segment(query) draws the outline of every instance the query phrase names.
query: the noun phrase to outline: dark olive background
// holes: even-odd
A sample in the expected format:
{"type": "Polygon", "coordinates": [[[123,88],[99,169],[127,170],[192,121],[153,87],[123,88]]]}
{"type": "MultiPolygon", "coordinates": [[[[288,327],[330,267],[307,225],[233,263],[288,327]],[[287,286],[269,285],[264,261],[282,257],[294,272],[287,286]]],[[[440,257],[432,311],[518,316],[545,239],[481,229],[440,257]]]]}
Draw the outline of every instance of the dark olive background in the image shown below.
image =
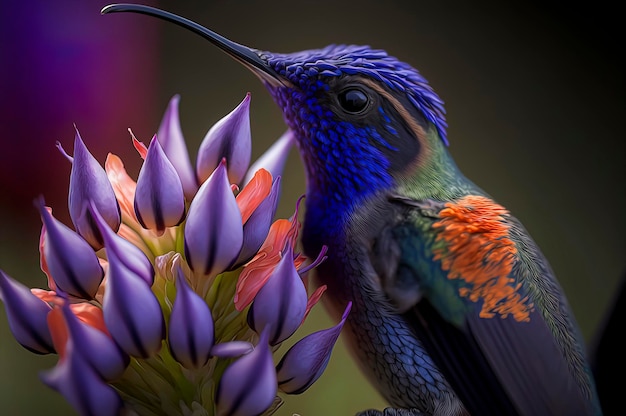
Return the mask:
{"type": "MultiPolygon", "coordinates": [[[[592,6],[515,4],[408,1],[277,1],[173,1],[149,2],[203,24],[240,43],[260,49],[283,52],[321,47],[331,43],[356,43],[381,48],[417,67],[447,104],[450,149],[464,173],[512,211],[521,220],[542,249],[561,282],[587,340],[592,343],[626,266],[625,177],[623,122],[625,118],[623,47],[616,9],[600,1],[592,6]]],[[[182,126],[193,158],[208,128],[237,105],[248,91],[252,93],[251,115],[254,159],[285,130],[281,115],[260,83],[247,70],[202,39],[178,27],[137,14],[99,16],[99,10],[107,2],[74,0],[1,2],[0,15],[0,269],[29,286],[45,287],[45,278],[38,268],[37,248],[40,222],[31,200],[42,193],[58,217],[69,224],[66,204],[69,164],[53,147],[58,139],[71,154],[75,122],[89,148],[102,164],[109,150],[121,156],[134,177],[141,163],[130,144],[127,127],[146,142],[155,131],[170,97],[180,93],[182,126]]],[[[0,405],[6,415],[64,415],[72,411],[60,396],[40,383],[38,373],[55,365],[55,357],[32,355],[12,339],[3,309],[0,313],[0,405]]],[[[278,415],[349,415],[368,407],[384,407],[384,402],[365,381],[339,342],[324,377],[301,396],[288,396],[278,415]]],[[[294,151],[290,156],[283,179],[283,195],[278,216],[290,216],[296,200],[305,190],[301,164],[294,151]]],[[[319,306],[296,337],[333,324],[319,306]]]]}

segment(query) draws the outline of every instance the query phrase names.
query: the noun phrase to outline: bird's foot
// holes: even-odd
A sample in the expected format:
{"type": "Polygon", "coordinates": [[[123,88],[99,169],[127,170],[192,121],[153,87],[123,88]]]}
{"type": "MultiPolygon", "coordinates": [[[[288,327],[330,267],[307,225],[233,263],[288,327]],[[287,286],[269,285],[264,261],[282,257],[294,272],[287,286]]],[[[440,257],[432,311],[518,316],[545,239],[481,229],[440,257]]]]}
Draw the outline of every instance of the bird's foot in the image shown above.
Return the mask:
{"type": "Polygon", "coordinates": [[[417,409],[401,409],[388,407],[383,410],[370,409],[357,413],[356,416],[428,416],[422,412],[417,409]]]}

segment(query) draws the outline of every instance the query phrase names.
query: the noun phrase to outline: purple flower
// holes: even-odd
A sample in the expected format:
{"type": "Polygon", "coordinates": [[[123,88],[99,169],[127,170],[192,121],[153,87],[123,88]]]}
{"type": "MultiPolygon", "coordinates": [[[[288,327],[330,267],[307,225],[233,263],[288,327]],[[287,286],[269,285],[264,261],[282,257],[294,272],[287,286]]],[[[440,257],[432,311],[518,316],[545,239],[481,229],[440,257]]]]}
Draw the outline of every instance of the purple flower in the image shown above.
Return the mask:
{"type": "Polygon", "coordinates": [[[193,198],[198,188],[198,184],[189,156],[181,128],[178,109],[179,107],[180,95],[175,95],[170,101],[160,125],[157,134],[160,143],[165,153],[177,172],[183,187],[185,196],[189,201],[193,198]]]}
{"type": "Polygon", "coordinates": [[[292,247],[288,245],[281,259],[269,279],[258,292],[249,310],[247,319],[249,324],[257,333],[269,329],[269,345],[276,345],[288,338],[298,329],[305,316],[307,304],[307,293],[304,285],[294,265],[292,247]]]}
{"type": "MultiPolygon", "coordinates": [[[[277,208],[280,188],[280,177],[277,177],[272,184],[269,192],[256,207],[244,222],[243,227],[243,244],[237,260],[233,267],[239,267],[248,261],[259,251],[269,232],[277,208]]],[[[244,188],[242,194],[248,189],[244,188]]],[[[262,172],[262,169],[257,172],[262,172]]]]}
{"type": "Polygon", "coordinates": [[[104,222],[99,213],[91,206],[91,214],[102,234],[109,262],[106,287],[103,302],[103,310],[105,322],[112,336],[125,352],[133,356],[145,358],[157,353],[160,349],[165,330],[162,312],[158,300],[152,292],[150,286],[152,282],[153,270],[145,258],[143,253],[113,233],[104,222]]]}
{"type": "Polygon", "coordinates": [[[243,231],[241,214],[237,205],[226,174],[226,162],[223,160],[210,176],[202,185],[190,205],[185,227],[185,254],[191,269],[200,274],[212,276],[227,269],[235,262],[243,244],[243,231]]]}
{"type": "Polygon", "coordinates": [[[269,408],[275,399],[277,391],[276,377],[271,350],[268,344],[269,330],[262,333],[254,350],[233,362],[224,372],[217,388],[216,397],[217,414],[223,416],[232,416],[259,415],[269,408]]]}
{"type": "Polygon", "coordinates": [[[104,274],[98,258],[89,243],[64,224],[54,218],[44,204],[43,198],[40,198],[36,204],[40,212],[45,229],[44,246],[44,254],[50,274],[54,277],[54,281],[58,288],[71,295],[88,299],[93,299],[103,278],[104,274]]]}
{"type": "Polygon", "coordinates": [[[54,341],[62,358],[66,355],[67,344],[71,342],[76,345],[75,353],[82,355],[86,363],[91,366],[102,379],[108,381],[115,380],[121,377],[129,363],[129,356],[123,352],[111,337],[92,325],[93,322],[88,323],[80,320],[70,306],[68,302],[64,301],[49,314],[48,321],[54,341]]]}
{"type": "Polygon", "coordinates": [[[55,352],[53,345],[52,338],[47,323],[47,316],[51,309],[51,307],[33,294],[28,288],[11,278],[0,269],[0,298],[4,303],[10,329],[16,339],[22,346],[35,353],[44,354],[55,352]]]}
{"type": "Polygon", "coordinates": [[[306,336],[291,347],[285,354],[279,363],[276,368],[279,387],[281,391],[290,394],[300,394],[309,388],[321,375],[325,369],[329,361],[332,350],[349,313],[351,306],[351,301],[344,311],[341,321],[333,327],[310,334],[306,336]]]}
{"type": "Polygon", "coordinates": [[[174,358],[185,367],[191,369],[196,369],[206,365],[211,356],[218,356],[222,358],[230,358],[249,353],[253,348],[249,342],[236,341],[214,344],[215,334],[213,318],[206,301],[191,289],[186,281],[186,277],[180,268],[176,269],[176,284],[177,288],[175,301],[170,315],[168,340],[171,353],[174,358]]]}
{"type": "Polygon", "coordinates": [[[228,177],[231,183],[239,184],[243,179],[248,169],[251,156],[251,137],[249,111],[251,94],[247,93],[242,102],[230,113],[216,123],[207,133],[200,146],[197,162],[197,175],[201,183],[210,176],[224,158],[228,163],[228,177]]]}
{"type": "Polygon", "coordinates": [[[87,208],[90,200],[95,205],[105,221],[113,231],[117,232],[121,222],[121,215],[115,194],[104,170],[87,149],[77,129],[74,144],[74,155],[72,159],[57,142],[57,147],[72,163],[70,179],[69,204],[70,215],[78,233],[95,249],[100,249],[103,244],[102,238],[89,215],[87,208]]]}
{"type": "Polygon", "coordinates": [[[245,178],[244,184],[248,183],[259,169],[265,169],[275,178],[279,176],[283,171],[289,152],[295,143],[295,139],[292,130],[287,130],[264,154],[251,165],[245,178]]]}
{"type": "Polygon", "coordinates": [[[137,218],[143,227],[155,231],[157,235],[162,235],[166,228],[178,225],[182,222],[185,216],[185,199],[182,184],[174,167],[168,159],[155,136],[150,143],[144,163],[139,173],[134,201],[134,207],[137,218]]]}
{"type": "Polygon", "coordinates": [[[170,317],[168,340],[171,352],[175,359],[188,368],[199,368],[206,364],[210,357],[211,349],[214,343],[214,328],[213,319],[209,307],[201,297],[191,290],[181,270],[177,268],[176,275],[176,296],[170,317]]]}
{"type": "Polygon", "coordinates": [[[116,391],[104,381],[92,366],[88,364],[82,354],[73,352],[76,347],[72,341],[68,341],[64,358],[59,361],[55,368],[42,374],[41,379],[45,384],[61,393],[72,405],[77,412],[82,415],[107,416],[118,416],[123,403],[116,391]]]}
{"type": "MultiPolygon", "coordinates": [[[[136,181],[128,175],[120,158],[109,153],[103,170],[76,132],[74,158],[62,151],[71,162],[70,211],[76,232],[55,218],[41,197],[37,202],[43,224],[40,242],[40,262],[51,290],[29,289],[0,271],[0,296],[5,306],[11,330],[19,343],[33,352],[59,354],[57,366],[41,375],[43,382],[63,395],[79,414],[117,415],[123,410],[135,414],[193,414],[204,411],[222,416],[271,415],[281,404],[273,355],[277,345],[290,337],[301,325],[311,307],[317,302],[326,287],[316,289],[307,300],[305,272],[323,261],[324,253],[312,262],[294,251],[300,226],[296,212],[291,219],[274,220],[280,193],[280,175],[294,138],[288,132],[257,161],[253,172],[248,171],[250,157],[249,94],[241,104],[208,132],[199,152],[198,166],[203,182],[198,186],[183,139],[178,118],[178,95],[171,99],[157,135],[147,148],[133,137],[133,144],[145,160],[136,181]]],[[[306,378],[319,377],[323,369],[312,361],[303,371],[306,378]]],[[[327,355],[329,338],[321,337],[327,355]]]]}

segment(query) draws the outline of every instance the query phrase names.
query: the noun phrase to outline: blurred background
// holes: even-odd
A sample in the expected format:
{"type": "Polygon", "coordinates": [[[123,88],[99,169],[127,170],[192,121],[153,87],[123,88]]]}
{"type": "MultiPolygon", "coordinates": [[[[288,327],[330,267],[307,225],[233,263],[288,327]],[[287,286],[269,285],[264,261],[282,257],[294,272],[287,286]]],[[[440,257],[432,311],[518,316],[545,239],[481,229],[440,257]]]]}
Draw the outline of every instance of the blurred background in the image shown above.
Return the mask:
{"type": "MultiPolygon", "coordinates": [[[[371,1],[203,1],[145,1],[196,21],[242,44],[279,53],[321,47],[331,43],[356,43],[381,48],[417,67],[447,104],[450,150],[463,172],[519,217],[542,249],[561,282],[588,342],[592,345],[626,269],[625,170],[624,120],[625,116],[623,26],[608,2],[557,7],[556,1],[525,5],[482,2],[371,1]]],[[[99,11],[108,2],[87,0],[0,0],[0,269],[28,286],[45,287],[45,277],[38,266],[39,217],[31,201],[42,193],[58,218],[70,225],[66,199],[70,165],[54,147],[57,140],[72,154],[75,124],[91,152],[102,164],[109,151],[122,157],[131,176],[136,177],[141,163],[129,140],[128,127],[145,143],[155,133],[170,97],[180,93],[181,123],[193,161],[205,132],[240,102],[248,91],[252,93],[253,160],[286,130],[279,111],[256,78],[209,43],[179,27],[137,14],[100,15],[99,11]]],[[[62,397],[39,383],[38,372],[55,366],[55,356],[35,356],[18,345],[9,332],[4,309],[0,307],[0,405],[6,415],[67,415],[73,413],[62,397]]],[[[288,396],[278,415],[349,415],[369,407],[384,408],[383,400],[363,379],[340,343],[336,348],[325,375],[301,396],[288,396]]],[[[278,216],[291,216],[296,199],[304,192],[304,177],[296,152],[290,155],[283,179],[283,194],[278,216]]],[[[311,315],[301,334],[333,325],[320,306],[311,315]]]]}

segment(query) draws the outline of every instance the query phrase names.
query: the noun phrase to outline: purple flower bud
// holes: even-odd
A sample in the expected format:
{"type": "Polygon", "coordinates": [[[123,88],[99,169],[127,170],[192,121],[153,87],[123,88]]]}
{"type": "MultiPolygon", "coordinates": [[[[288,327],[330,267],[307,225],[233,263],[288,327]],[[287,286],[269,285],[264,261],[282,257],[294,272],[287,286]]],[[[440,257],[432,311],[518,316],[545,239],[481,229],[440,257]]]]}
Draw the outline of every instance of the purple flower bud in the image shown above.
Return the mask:
{"type": "Polygon", "coordinates": [[[163,317],[159,302],[145,281],[121,264],[116,261],[109,264],[108,280],[103,302],[103,312],[106,325],[116,342],[129,354],[136,357],[146,358],[158,352],[161,347],[161,341],[165,335],[165,331],[163,317]]]}
{"type": "Polygon", "coordinates": [[[226,162],[222,161],[212,174],[201,186],[190,205],[184,230],[186,259],[191,269],[198,273],[206,275],[214,275],[222,272],[230,267],[237,258],[243,243],[243,235],[242,218],[226,174],[226,162]]]}
{"type": "Polygon", "coordinates": [[[249,111],[250,103],[250,93],[247,93],[244,99],[234,110],[219,121],[209,130],[202,142],[198,151],[196,171],[201,184],[209,176],[224,157],[228,162],[228,176],[231,183],[239,184],[242,180],[248,169],[251,157],[251,137],[249,111]]]}
{"type": "Polygon", "coordinates": [[[232,363],[224,372],[217,387],[216,398],[217,414],[221,416],[248,416],[259,415],[271,406],[276,396],[277,390],[276,372],[273,363],[272,353],[268,344],[268,330],[261,334],[259,342],[253,351],[232,363]]]}
{"type": "Polygon", "coordinates": [[[269,195],[264,199],[254,211],[250,217],[243,226],[243,243],[241,251],[235,264],[234,268],[239,266],[250,260],[258,251],[267,237],[278,205],[278,199],[280,187],[280,177],[277,177],[274,181],[269,195]]]}
{"type": "Polygon", "coordinates": [[[25,286],[10,277],[0,270],[0,298],[4,303],[10,329],[17,341],[25,348],[35,353],[44,354],[55,352],[50,332],[48,328],[47,320],[47,316],[51,309],[49,305],[37,297],[25,286]]]}
{"type": "Polygon", "coordinates": [[[185,213],[185,199],[181,182],[175,168],[168,159],[155,136],[150,143],[146,157],[139,173],[134,201],[135,213],[139,222],[144,228],[154,230],[159,236],[163,233],[166,227],[176,226],[183,221],[185,213]]]}
{"type": "Polygon", "coordinates": [[[88,364],[82,355],[73,350],[77,347],[69,340],[66,349],[66,354],[53,369],[41,374],[40,378],[45,384],[61,393],[80,415],[107,416],[119,416],[122,404],[120,397],[112,387],[102,380],[95,370],[88,364]]]}
{"type": "Polygon", "coordinates": [[[306,312],[307,300],[307,292],[303,282],[296,269],[293,260],[293,250],[291,245],[287,245],[282,257],[269,279],[259,291],[254,299],[247,316],[249,326],[258,333],[269,327],[270,331],[269,341],[271,345],[276,345],[283,341],[293,334],[301,324],[306,312]]]}
{"type": "Polygon", "coordinates": [[[281,176],[288,156],[291,149],[295,142],[294,136],[292,130],[287,130],[282,136],[251,165],[243,183],[246,184],[253,178],[254,174],[257,170],[262,168],[268,170],[274,178],[281,176]]]}
{"type": "Polygon", "coordinates": [[[81,322],[71,310],[67,302],[61,306],[65,323],[67,327],[70,339],[76,347],[74,354],[80,353],[85,359],[104,380],[114,380],[121,376],[124,372],[129,363],[129,358],[111,338],[99,330],[85,323],[81,322]]]}
{"type": "Polygon", "coordinates": [[[329,361],[332,350],[350,311],[351,307],[351,302],[349,302],[344,312],[341,320],[336,326],[310,334],[300,340],[289,349],[276,367],[278,383],[280,390],[288,394],[300,394],[309,388],[323,373],[329,361]]]}
{"type": "Polygon", "coordinates": [[[176,295],[169,321],[169,345],[172,356],[186,368],[199,368],[206,364],[210,356],[214,341],[214,325],[212,316],[209,308],[205,301],[190,288],[181,269],[176,267],[176,295]]]}
{"type": "Polygon", "coordinates": [[[106,286],[103,302],[103,314],[106,325],[115,341],[121,346],[123,350],[132,356],[146,358],[158,352],[161,347],[161,341],[165,335],[164,321],[160,304],[150,288],[154,274],[154,270],[141,250],[126,241],[112,232],[104,223],[102,218],[94,208],[89,207],[103,237],[109,263],[106,286]],[[147,274],[146,261],[149,265],[151,275],[147,274]]]}
{"type": "MultiPolygon", "coordinates": [[[[102,237],[89,214],[88,205],[91,200],[110,228],[117,233],[121,223],[121,213],[112,187],[103,168],[87,149],[79,134],[77,128],[74,143],[74,153],[70,178],[69,203],[70,216],[77,231],[94,249],[99,250],[103,245],[102,237]]],[[[60,150],[64,152],[58,143],[60,150]]]]}
{"type": "Polygon", "coordinates": [[[44,254],[49,272],[58,288],[71,295],[89,300],[94,297],[104,276],[104,272],[92,247],[81,237],[67,226],[55,219],[45,206],[43,198],[40,198],[36,203],[46,230],[44,248],[44,254]]]}
{"type": "Polygon", "coordinates": [[[170,101],[160,125],[157,134],[158,139],[165,153],[177,172],[183,187],[185,196],[190,202],[198,189],[198,184],[189,156],[185,141],[180,124],[179,115],[179,107],[180,95],[175,95],[170,101]]]}

